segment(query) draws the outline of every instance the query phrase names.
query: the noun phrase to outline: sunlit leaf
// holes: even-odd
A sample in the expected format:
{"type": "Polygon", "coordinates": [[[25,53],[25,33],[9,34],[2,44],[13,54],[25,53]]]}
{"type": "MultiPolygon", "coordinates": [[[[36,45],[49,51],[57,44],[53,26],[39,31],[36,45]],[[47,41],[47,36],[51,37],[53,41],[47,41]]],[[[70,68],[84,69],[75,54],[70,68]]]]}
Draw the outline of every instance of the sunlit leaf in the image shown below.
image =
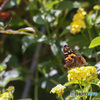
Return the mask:
{"type": "Polygon", "coordinates": [[[74,84],[78,84],[78,82],[73,82],[75,83],[71,82],[68,82],[64,84],[64,86],[68,86],[74,84]]]}
{"type": "Polygon", "coordinates": [[[57,0],[56,1],[52,1],[48,2],[45,6],[45,8],[51,9],[53,6],[54,5],[58,3],[60,1],[57,0]]]}
{"type": "Polygon", "coordinates": [[[93,39],[89,46],[89,48],[93,48],[100,45],[100,37],[97,37],[93,39]]]}

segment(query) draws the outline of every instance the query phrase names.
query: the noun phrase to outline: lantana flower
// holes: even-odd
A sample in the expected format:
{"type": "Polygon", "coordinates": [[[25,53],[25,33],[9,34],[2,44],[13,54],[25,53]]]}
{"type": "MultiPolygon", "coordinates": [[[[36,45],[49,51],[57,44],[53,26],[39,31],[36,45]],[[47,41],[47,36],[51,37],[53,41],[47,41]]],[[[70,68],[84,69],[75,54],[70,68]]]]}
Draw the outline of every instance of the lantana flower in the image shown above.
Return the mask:
{"type": "Polygon", "coordinates": [[[58,94],[58,98],[59,97],[64,93],[64,90],[66,87],[60,84],[59,83],[56,87],[52,88],[53,89],[49,92],[51,93],[55,94],[54,93],[58,94]]]}
{"type": "Polygon", "coordinates": [[[6,100],[13,98],[13,95],[12,94],[8,92],[4,92],[4,93],[0,95],[0,100],[5,100],[8,99],[6,100]]]}
{"type": "Polygon", "coordinates": [[[78,68],[74,68],[68,71],[68,81],[73,81],[71,82],[80,81],[89,81],[94,78],[97,78],[97,71],[95,67],[91,66],[83,67],[85,66],[78,68]]]}
{"type": "Polygon", "coordinates": [[[75,35],[75,34],[80,32],[83,27],[85,30],[86,26],[84,21],[85,17],[86,13],[87,15],[86,10],[85,12],[83,8],[80,8],[76,11],[78,12],[74,15],[73,19],[73,23],[72,21],[71,26],[70,32],[75,35]]]}
{"type": "Polygon", "coordinates": [[[92,8],[95,10],[100,10],[100,6],[98,5],[96,5],[92,8]]]}
{"type": "Polygon", "coordinates": [[[86,28],[85,24],[83,20],[75,20],[77,21],[73,21],[71,24],[71,28],[70,32],[75,35],[75,34],[80,32],[82,27],[83,28],[85,29],[86,28]]]}

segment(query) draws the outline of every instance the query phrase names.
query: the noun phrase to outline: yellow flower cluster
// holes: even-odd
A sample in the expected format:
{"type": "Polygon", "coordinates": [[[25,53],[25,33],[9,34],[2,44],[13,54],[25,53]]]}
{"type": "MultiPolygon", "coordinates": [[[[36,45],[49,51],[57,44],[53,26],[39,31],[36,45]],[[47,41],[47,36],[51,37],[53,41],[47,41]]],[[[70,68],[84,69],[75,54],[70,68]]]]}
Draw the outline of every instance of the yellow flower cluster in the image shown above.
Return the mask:
{"type": "Polygon", "coordinates": [[[86,26],[84,20],[86,13],[83,8],[79,8],[77,12],[74,16],[73,18],[73,22],[71,24],[71,28],[70,32],[75,35],[75,34],[80,32],[83,27],[85,30],[86,26]]]}
{"type": "Polygon", "coordinates": [[[12,94],[12,91],[14,90],[14,86],[10,86],[6,90],[9,91],[9,92],[4,92],[4,93],[0,94],[0,100],[10,100],[13,99],[13,94],[12,94]],[[10,92],[11,92],[11,93],[10,92]]]}
{"type": "Polygon", "coordinates": [[[59,83],[56,87],[52,88],[53,89],[49,92],[51,93],[55,94],[54,93],[58,94],[58,96],[61,96],[64,92],[64,90],[66,87],[60,84],[59,83]]]}
{"type": "Polygon", "coordinates": [[[0,100],[9,100],[14,97],[13,96],[12,94],[8,92],[4,92],[4,93],[0,95],[0,100]]]}
{"type": "Polygon", "coordinates": [[[68,71],[68,81],[73,81],[71,82],[80,81],[88,81],[94,78],[97,78],[97,71],[95,67],[91,66],[83,67],[85,66],[79,68],[75,68],[68,71]]]}
{"type": "Polygon", "coordinates": [[[100,10],[100,6],[98,5],[96,5],[92,8],[95,10],[100,10]]]}

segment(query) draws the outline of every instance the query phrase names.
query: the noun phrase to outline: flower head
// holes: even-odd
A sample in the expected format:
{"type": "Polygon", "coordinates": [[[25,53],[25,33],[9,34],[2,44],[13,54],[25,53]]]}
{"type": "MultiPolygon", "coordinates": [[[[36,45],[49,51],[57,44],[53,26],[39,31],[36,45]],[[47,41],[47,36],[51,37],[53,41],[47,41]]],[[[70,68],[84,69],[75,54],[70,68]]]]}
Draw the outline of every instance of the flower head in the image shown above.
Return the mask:
{"type": "Polygon", "coordinates": [[[53,89],[49,92],[51,93],[55,94],[54,93],[58,94],[58,96],[60,96],[64,93],[64,89],[67,87],[60,85],[62,84],[58,84],[56,87],[52,88],[53,89]]]}
{"type": "Polygon", "coordinates": [[[79,12],[83,15],[86,15],[87,14],[85,10],[83,8],[79,8],[77,11],[78,14],[79,12]]]}
{"type": "Polygon", "coordinates": [[[5,90],[9,91],[13,91],[14,90],[14,86],[10,86],[5,90]]]}
{"type": "Polygon", "coordinates": [[[100,6],[98,5],[96,5],[92,8],[95,10],[100,10],[100,6]]]}
{"type": "Polygon", "coordinates": [[[79,68],[75,68],[68,71],[68,80],[74,82],[78,80],[79,82],[79,80],[84,81],[89,81],[94,78],[97,78],[97,71],[95,67],[91,66],[83,67],[85,66],[79,68]]]}
{"type": "Polygon", "coordinates": [[[6,100],[7,99],[8,100],[9,97],[9,99],[14,97],[13,96],[12,94],[8,92],[4,92],[4,93],[0,95],[0,100],[6,100]]]}
{"type": "Polygon", "coordinates": [[[78,34],[83,27],[85,30],[86,26],[83,20],[75,20],[77,21],[73,21],[71,24],[71,28],[70,32],[75,35],[77,32],[78,34]]]}
{"type": "Polygon", "coordinates": [[[86,13],[87,15],[86,10],[85,12],[83,8],[80,8],[76,11],[78,12],[74,15],[73,19],[73,23],[72,21],[71,26],[70,32],[75,35],[75,34],[80,32],[83,27],[85,30],[86,26],[84,21],[85,17],[86,13]]]}

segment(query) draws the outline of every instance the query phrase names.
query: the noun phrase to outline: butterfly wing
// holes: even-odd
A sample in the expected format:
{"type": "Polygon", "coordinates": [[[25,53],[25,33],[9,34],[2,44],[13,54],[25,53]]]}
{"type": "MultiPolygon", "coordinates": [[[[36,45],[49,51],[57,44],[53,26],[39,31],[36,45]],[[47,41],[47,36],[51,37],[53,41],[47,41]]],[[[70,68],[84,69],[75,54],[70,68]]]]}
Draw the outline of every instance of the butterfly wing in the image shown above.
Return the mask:
{"type": "Polygon", "coordinates": [[[63,50],[64,52],[64,56],[65,60],[64,58],[66,64],[63,66],[69,69],[77,67],[80,67],[86,64],[86,60],[83,58],[85,57],[83,57],[79,54],[75,54],[77,53],[73,50],[68,47],[70,46],[65,45],[63,50]]]}

